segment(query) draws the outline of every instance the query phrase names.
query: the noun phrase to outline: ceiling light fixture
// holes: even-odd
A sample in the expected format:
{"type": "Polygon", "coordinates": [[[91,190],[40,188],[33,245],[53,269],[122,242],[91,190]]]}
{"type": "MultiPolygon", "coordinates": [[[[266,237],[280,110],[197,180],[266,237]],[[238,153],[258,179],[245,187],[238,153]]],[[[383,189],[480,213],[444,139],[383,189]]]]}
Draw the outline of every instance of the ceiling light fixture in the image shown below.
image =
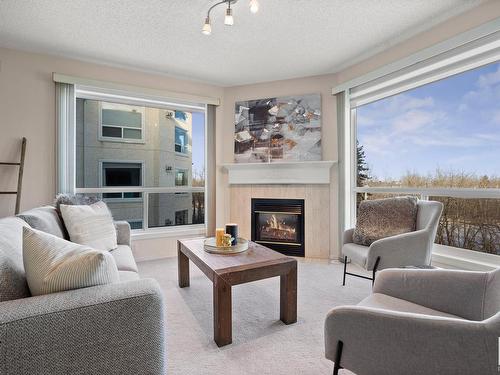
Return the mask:
{"type": "MultiPolygon", "coordinates": [[[[202,30],[203,35],[210,35],[212,30],[211,23],[210,13],[212,9],[219,5],[223,4],[227,4],[228,6],[225,13],[224,24],[230,26],[234,25],[233,8],[232,10],[231,5],[236,3],[239,0],[224,0],[215,4],[209,8],[202,30]]],[[[250,10],[253,14],[257,13],[259,9],[259,5],[258,0],[250,0],[249,4],[250,10]]]]}
{"type": "Polygon", "coordinates": [[[234,19],[232,14],[232,10],[230,6],[231,6],[231,2],[229,0],[228,7],[226,10],[226,13],[224,23],[225,25],[232,26],[234,25],[234,19]]]}
{"type": "Polygon", "coordinates": [[[202,33],[206,35],[210,35],[211,33],[211,27],[210,18],[207,16],[205,20],[205,22],[202,29],[202,33]]]}
{"type": "Polygon", "coordinates": [[[251,13],[255,14],[256,13],[258,12],[259,8],[259,4],[257,0],[250,0],[249,6],[250,8],[251,13]]]}

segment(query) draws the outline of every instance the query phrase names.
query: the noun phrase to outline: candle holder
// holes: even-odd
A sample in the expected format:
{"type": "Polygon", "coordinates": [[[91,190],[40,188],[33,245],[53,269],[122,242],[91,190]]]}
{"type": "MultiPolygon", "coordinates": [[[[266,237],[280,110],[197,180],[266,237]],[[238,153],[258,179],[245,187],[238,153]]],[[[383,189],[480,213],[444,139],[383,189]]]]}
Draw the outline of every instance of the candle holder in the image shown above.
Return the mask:
{"type": "Polygon", "coordinates": [[[232,223],[228,223],[230,224],[226,224],[225,229],[225,233],[230,235],[232,238],[232,240],[231,245],[233,246],[238,244],[238,224],[232,223]]]}

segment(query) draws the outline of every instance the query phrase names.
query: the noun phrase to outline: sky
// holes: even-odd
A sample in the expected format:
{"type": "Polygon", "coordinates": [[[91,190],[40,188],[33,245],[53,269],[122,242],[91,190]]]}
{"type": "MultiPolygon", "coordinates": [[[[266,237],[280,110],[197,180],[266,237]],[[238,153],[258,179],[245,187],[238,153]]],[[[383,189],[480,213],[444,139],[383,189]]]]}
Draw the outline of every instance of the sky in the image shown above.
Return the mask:
{"type": "Polygon", "coordinates": [[[358,107],[357,112],[357,137],[364,149],[371,175],[379,179],[397,179],[408,172],[415,172],[422,175],[432,174],[438,169],[449,171],[472,173],[477,175],[500,176],[500,63],[493,63],[400,94],[358,107]]]}
{"type": "Polygon", "coordinates": [[[205,113],[201,112],[192,112],[192,154],[193,172],[198,171],[204,170],[205,166],[205,113]]]}

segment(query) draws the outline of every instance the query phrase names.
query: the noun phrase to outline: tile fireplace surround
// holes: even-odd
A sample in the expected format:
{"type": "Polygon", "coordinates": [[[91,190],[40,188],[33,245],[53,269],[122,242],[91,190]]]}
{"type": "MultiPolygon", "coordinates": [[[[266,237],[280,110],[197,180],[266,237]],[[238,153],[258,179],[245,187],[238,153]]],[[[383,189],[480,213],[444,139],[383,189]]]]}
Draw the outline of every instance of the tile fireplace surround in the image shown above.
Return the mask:
{"type": "Polygon", "coordinates": [[[314,258],[329,259],[330,255],[330,228],[334,227],[330,217],[330,184],[292,184],[288,185],[276,184],[273,185],[249,184],[243,185],[230,185],[230,221],[238,223],[240,227],[240,235],[245,238],[251,238],[251,198],[287,199],[304,199],[305,233],[305,258],[314,258]]]}

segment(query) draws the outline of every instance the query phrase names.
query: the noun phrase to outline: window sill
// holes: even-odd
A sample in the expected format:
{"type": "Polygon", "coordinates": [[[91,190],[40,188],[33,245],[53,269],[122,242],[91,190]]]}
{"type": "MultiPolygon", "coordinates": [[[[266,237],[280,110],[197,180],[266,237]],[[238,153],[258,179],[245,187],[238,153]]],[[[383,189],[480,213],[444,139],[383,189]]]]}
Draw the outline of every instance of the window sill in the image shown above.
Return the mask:
{"type": "Polygon", "coordinates": [[[132,230],[131,234],[132,240],[158,239],[161,238],[177,238],[193,236],[206,236],[206,228],[204,224],[199,224],[197,225],[187,225],[180,227],[175,227],[153,228],[148,229],[144,230],[140,229],[136,230],[132,230]]]}
{"type": "Polygon", "coordinates": [[[98,139],[98,141],[105,142],[122,143],[131,144],[146,144],[145,140],[138,140],[127,138],[121,138],[105,137],[99,136],[98,139]]]}
{"type": "Polygon", "coordinates": [[[432,255],[432,262],[441,265],[441,264],[448,267],[453,268],[478,271],[490,271],[500,267],[500,256],[484,253],[448,246],[435,244],[432,255]]]}

